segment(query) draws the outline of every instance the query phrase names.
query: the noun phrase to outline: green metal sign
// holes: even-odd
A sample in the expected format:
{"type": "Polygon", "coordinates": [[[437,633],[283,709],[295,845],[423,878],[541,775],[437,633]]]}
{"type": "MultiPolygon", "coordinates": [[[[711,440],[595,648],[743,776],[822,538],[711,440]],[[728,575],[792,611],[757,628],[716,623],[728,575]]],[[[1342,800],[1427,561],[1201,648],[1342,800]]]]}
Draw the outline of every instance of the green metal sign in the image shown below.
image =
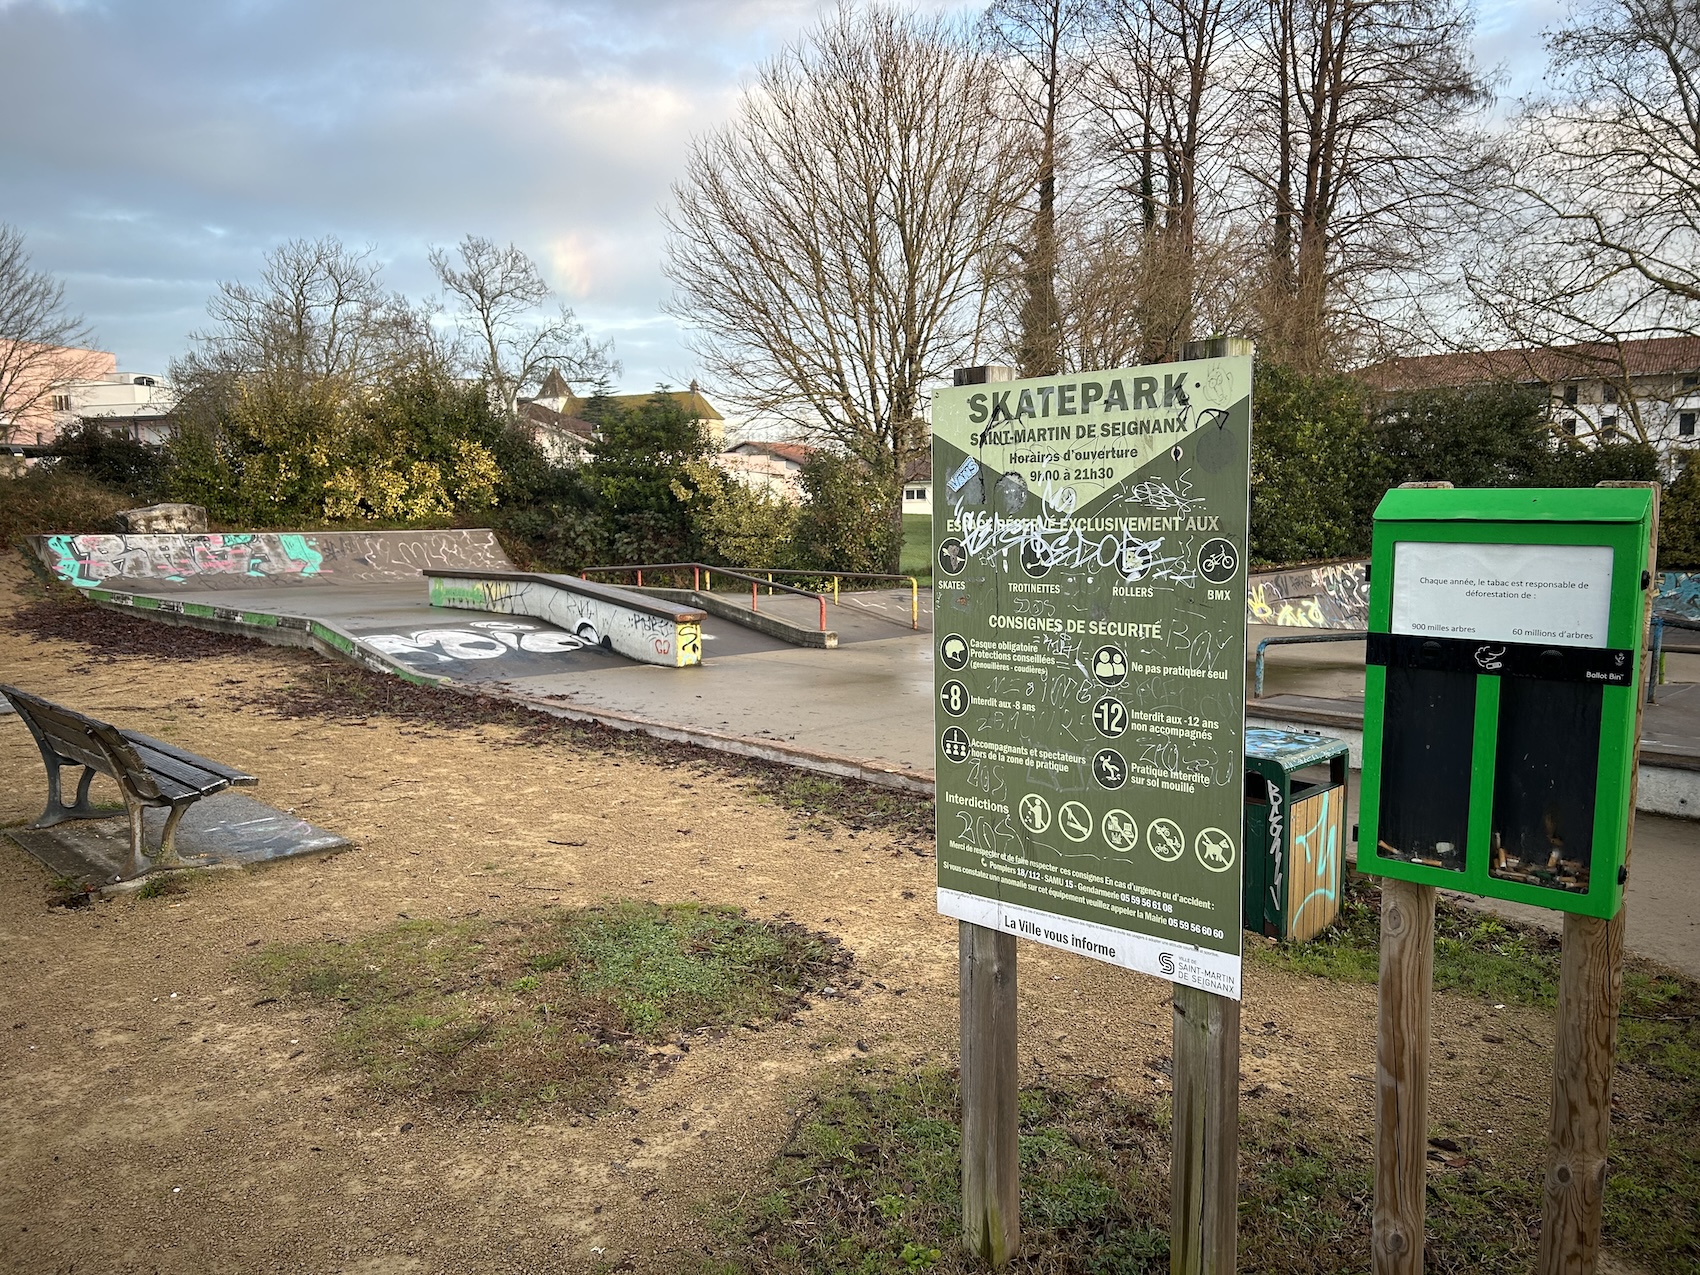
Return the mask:
{"type": "Polygon", "coordinates": [[[933,399],[938,900],[947,915],[1227,996],[1239,998],[1244,716],[1245,571],[1252,359],[1247,355],[940,390],[933,399]]]}
{"type": "Polygon", "coordinates": [[[1626,832],[1632,806],[1652,502],[1646,489],[1522,490],[1401,489],[1388,492],[1376,512],[1372,559],[1359,865],[1366,872],[1603,918],[1614,916],[1621,902],[1626,832]]]}

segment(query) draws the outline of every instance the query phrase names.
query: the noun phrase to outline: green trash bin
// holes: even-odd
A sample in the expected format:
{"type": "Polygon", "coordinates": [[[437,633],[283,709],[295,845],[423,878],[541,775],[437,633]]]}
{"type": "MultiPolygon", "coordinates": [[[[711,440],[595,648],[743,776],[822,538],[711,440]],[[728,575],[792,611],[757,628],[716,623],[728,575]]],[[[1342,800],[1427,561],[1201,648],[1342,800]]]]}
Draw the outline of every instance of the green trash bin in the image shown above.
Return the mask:
{"type": "Polygon", "coordinates": [[[1343,740],[1314,733],[1268,728],[1246,729],[1246,793],[1244,813],[1243,928],[1269,936],[1301,941],[1310,939],[1333,922],[1339,911],[1345,836],[1349,747],[1343,740]]]}

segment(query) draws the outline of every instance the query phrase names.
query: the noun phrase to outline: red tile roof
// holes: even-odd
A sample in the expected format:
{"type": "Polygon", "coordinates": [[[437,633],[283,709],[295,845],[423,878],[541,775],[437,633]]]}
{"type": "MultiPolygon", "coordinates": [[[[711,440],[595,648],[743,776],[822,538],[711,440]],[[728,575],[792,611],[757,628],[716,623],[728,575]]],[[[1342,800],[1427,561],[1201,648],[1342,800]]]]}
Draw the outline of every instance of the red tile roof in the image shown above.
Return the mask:
{"type": "Polygon", "coordinates": [[[1391,359],[1359,370],[1358,375],[1384,391],[1414,390],[1495,382],[1534,384],[1613,377],[1700,373],[1700,337],[1685,336],[1608,342],[1582,343],[1555,347],[1508,349],[1391,359]]]}
{"type": "Polygon", "coordinates": [[[800,467],[806,463],[813,449],[805,444],[782,442],[773,442],[765,440],[744,440],[729,447],[729,451],[745,451],[749,454],[765,454],[773,458],[783,460],[800,467]]]}
{"type": "Polygon", "coordinates": [[[555,411],[539,403],[522,400],[518,405],[518,413],[521,418],[536,427],[562,431],[573,434],[584,440],[589,440],[593,437],[595,427],[591,422],[555,411]]]}

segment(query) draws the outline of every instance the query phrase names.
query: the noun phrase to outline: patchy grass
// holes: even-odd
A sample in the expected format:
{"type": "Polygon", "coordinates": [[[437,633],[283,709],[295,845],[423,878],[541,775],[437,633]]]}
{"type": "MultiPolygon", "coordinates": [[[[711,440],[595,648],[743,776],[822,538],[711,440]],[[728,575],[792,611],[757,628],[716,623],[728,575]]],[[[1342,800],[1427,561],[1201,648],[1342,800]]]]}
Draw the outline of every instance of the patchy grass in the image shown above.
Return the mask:
{"type": "MultiPolygon", "coordinates": [[[[1700,1148],[1692,1134],[1700,1125],[1700,984],[1646,962],[1629,961],[1620,1009],[1609,1182],[1605,1204],[1606,1245],[1656,1272],[1700,1271],[1700,1148]]],[[[1436,914],[1435,988],[1501,1003],[1550,1007],[1556,1003],[1561,946],[1555,935],[1441,901],[1436,914]]],[[[1322,939],[1306,944],[1247,945],[1256,958],[1294,971],[1337,980],[1372,983],[1378,976],[1379,889],[1355,872],[1347,883],[1340,921],[1322,939]]],[[[1531,1167],[1538,1168],[1539,1147],[1530,1149],[1531,1167]]],[[[1538,1191],[1531,1206],[1538,1219],[1538,1191]]]]}
{"type": "MultiPolygon", "coordinates": [[[[879,1272],[929,1269],[959,1273],[977,1269],[961,1245],[959,1184],[960,1116],[955,1076],[937,1067],[912,1072],[863,1063],[813,1101],[772,1166],[771,1186],[755,1197],[727,1203],[711,1221],[720,1239],[706,1269],[713,1271],[879,1272]]],[[[1152,1116],[1137,1116],[1105,1088],[1039,1088],[1023,1090],[1020,1114],[1024,1253],[1045,1255],[1015,1263],[1013,1270],[1141,1271],[1167,1269],[1167,1236],[1148,1222],[1167,1193],[1165,1138],[1152,1116]]]]}
{"type": "MultiPolygon", "coordinates": [[[[1560,950],[1558,939],[1544,931],[1517,925],[1485,913],[1442,901],[1436,912],[1434,977],[1437,990],[1470,992],[1497,1002],[1551,1006],[1555,1004],[1560,950]]],[[[1344,887],[1340,916],[1334,925],[1311,942],[1266,944],[1248,940],[1247,949],[1256,958],[1296,972],[1348,982],[1373,983],[1378,979],[1380,890],[1369,877],[1349,871],[1344,887]]]]}
{"type": "MultiPolygon", "coordinates": [[[[964,1250],[960,1229],[960,1113],[955,1076],[939,1068],[911,1071],[865,1064],[830,1086],[807,1109],[773,1165],[765,1191],[724,1204],[711,1220],[719,1241],[704,1268],[719,1275],[741,1272],[873,1273],[911,1268],[965,1273],[980,1269],[964,1250]]],[[[1010,1269],[1020,1272],[1092,1272],[1101,1275],[1151,1275],[1168,1270],[1169,1100],[1133,1100],[1100,1083],[1029,1086],[1021,1092],[1020,1137],[1023,1248],[1010,1269]]],[[[1242,1121],[1239,1241],[1240,1269],[1285,1275],[1368,1272],[1373,1185],[1370,1142],[1293,1107],[1242,1121]]],[[[1435,1270],[1522,1273],[1531,1261],[1539,1206],[1539,1173],[1499,1174],[1472,1153],[1455,1157],[1463,1167],[1430,1176],[1429,1227],[1435,1270]]]]}
{"type": "Polygon", "coordinates": [[[781,766],[756,770],[751,776],[755,789],[782,807],[803,817],[809,829],[830,835],[834,824],[856,831],[878,828],[909,840],[912,844],[932,841],[934,829],[933,800],[928,796],[781,766]]]}
{"type": "Polygon", "coordinates": [[[629,1070],[653,1048],[688,1034],[788,1016],[850,960],[834,941],[794,925],[765,924],[728,907],[624,902],[580,910],[545,909],[499,920],[410,921],[349,942],[327,941],[271,947],[246,961],[247,973],[266,991],[326,1005],[339,1014],[327,1048],[327,1063],[360,1070],[379,1088],[496,1114],[525,1115],[545,1103],[589,1113],[607,1102],[629,1070]]]}
{"type": "Polygon", "coordinates": [[[210,878],[211,874],[206,869],[188,869],[184,870],[172,870],[149,875],[135,892],[134,897],[139,900],[148,900],[185,895],[210,878]]]}
{"type": "MultiPolygon", "coordinates": [[[[865,1063],[828,1084],[805,1109],[760,1192],[721,1204],[711,1219],[719,1240],[704,1269],[713,1272],[972,1272],[960,1235],[958,1095],[952,1072],[865,1063]]],[[[1023,1272],[1157,1273],[1167,1268],[1169,1099],[1124,1097],[1101,1081],[1030,1086],[1022,1093],[1021,1132],[1023,1251],[1011,1269],[1023,1272]]],[[[1610,1250],[1654,1275],[1691,1275],[1700,1265],[1700,1066],[1700,984],[1636,962],[1625,974],[1604,1239],[1610,1250]]],[[[1368,1272],[1373,1202],[1372,1131],[1343,1128],[1337,1118],[1285,1100],[1242,1105],[1239,1229],[1241,1269],[1284,1275],[1368,1272]]],[[[1428,1183],[1428,1265],[1434,1270],[1522,1274],[1534,1260],[1540,1227],[1542,1172],[1540,1145],[1489,1146],[1466,1131],[1434,1139],[1428,1183]]],[[[1556,996],[1558,943],[1551,935],[1443,903],[1437,917],[1436,981],[1441,995],[1550,1008],[1556,996]]],[[[1378,892],[1364,878],[1351,882],[1341,923],[1320,943],[1254,948],[1258,959],[1315,977],[1364,982],[1376,978],[1378,892]]]]}

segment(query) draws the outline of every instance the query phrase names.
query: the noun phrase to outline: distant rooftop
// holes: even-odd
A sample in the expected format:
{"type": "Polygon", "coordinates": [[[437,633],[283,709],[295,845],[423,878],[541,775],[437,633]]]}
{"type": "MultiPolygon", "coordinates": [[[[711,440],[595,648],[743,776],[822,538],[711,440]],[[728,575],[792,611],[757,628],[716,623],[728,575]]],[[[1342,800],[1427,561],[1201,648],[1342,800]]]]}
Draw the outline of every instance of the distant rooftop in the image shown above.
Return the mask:
{"type": "Polygon", "coordinates": [[[1684,336],[1630,340],[1619,343],[1596,342],[1537,348],[1517,348],[1392,359],[1361,369],[1358,375],[1384,391],[1404,391],[1487,383],[1547,384],[1628,375],[1632,377],[1700,373],[1700,337],[1684,336]]]}

